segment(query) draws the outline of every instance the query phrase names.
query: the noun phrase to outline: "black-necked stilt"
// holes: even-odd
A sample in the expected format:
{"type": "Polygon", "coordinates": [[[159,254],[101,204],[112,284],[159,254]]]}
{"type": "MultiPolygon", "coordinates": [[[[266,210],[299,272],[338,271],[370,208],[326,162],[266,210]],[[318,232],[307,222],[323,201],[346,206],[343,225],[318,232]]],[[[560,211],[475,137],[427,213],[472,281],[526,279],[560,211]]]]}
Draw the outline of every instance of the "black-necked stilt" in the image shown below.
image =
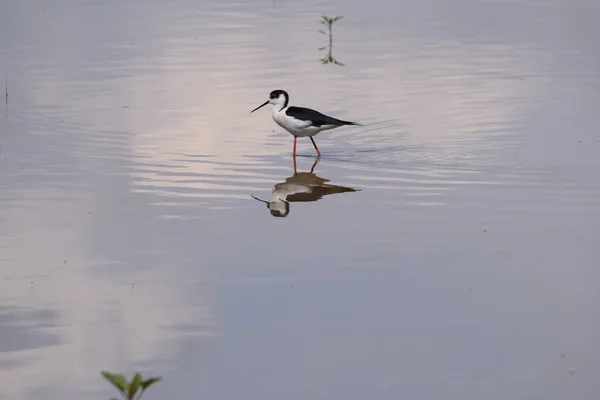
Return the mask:
{"type": "Polygon", "coordinates": [[[346,125],[354,125],[363,126],[359,123],[340,120],[323,114],[317,111],[307,108],[292,106],[288,106],[289,96],[287,92],[283,90],[275,90],[270,93],[269,100],[258,107],[251,111],[251,113],[268,104],[273,104],[272,116],[274,121],[294,136],[294,144],[293,155],[296,156],[296,142],[298,137],[310,137],[319,157],[321,154],[313,138],[311,138],[322,131],[337,128],[346,125]]]}
{"type": "Polygon", "coordinates": [[[266,204],[272,216],[279,217],[285,217],[290,213],[290,202],[312,202],[320,200],[323,196],[342,193],[360,191],[358,189],[330,184],[328,179],[321,178],[313,172],[321,157],[317,157],[311,168],[310,172],[297,172],[296,165],[296,158],[294,155],[294,174],[283,182],[275,184],[272,193],[272,197],[271,201],[263,200],[253,195],[250,195],[255,199],[266,204]]]}

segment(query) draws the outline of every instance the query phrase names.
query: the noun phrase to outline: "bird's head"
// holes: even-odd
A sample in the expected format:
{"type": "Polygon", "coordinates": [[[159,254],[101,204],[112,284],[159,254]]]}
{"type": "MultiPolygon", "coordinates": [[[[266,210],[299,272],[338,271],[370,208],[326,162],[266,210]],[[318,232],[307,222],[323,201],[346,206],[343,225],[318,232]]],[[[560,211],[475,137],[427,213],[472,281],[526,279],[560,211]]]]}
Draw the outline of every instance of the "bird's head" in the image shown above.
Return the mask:
{"type": "Polygon", "coordinates": [[[271,215],[275,217],[285,217],[289,214],[290,210],[290,206],[288,201],[282,200],[278,200],[269,202],[261,199],[253,195],[250,196],[258,201],[265,203],[271,215]]]}
{"type": "Polygon", "coordinates": [[[286,107],[288,103],[289,99],[289,95],[283,90],[275,90],[270,93],[269,98],[267,101],[251,111],[251,113],[259,109],[268,104],[272,104],[280,110],[286,107]]]}

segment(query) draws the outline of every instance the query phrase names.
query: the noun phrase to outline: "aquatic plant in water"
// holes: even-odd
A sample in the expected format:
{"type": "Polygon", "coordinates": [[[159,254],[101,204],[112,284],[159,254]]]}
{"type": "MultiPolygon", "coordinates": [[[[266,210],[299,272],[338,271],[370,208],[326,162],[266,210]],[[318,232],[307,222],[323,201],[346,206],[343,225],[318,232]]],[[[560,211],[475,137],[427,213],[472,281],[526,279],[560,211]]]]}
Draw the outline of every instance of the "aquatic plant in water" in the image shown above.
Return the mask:
{"type": "Polygon", "coordinates": [[[155,377],[143,380],[141,375],[137,372],[129,383],[123,375],[117,374],[113,374],[106,371],[102,371],[102,375],[118,389],[125,400],[139,400],[142,396],[145,390],[150,386],[161,379],[160,377],[155,377]]]}
{"type": "Polygon", "coordinates": [[[328,46],[324,46],[318,49],[321,50],[328,48],[328,55],[320,60],[324,64],[333,63],[337,65],[344,66],[344,64],[336,60],[332,55],[332,50],[333,44],[332,46],[333,39],[332,28],[334,23],[339,20],[343,18],[343,16],[339,16],[331,17],[324,15],[321,18],[320,23],[324,25],[328,28],[328,33],[323,30],[319,30],[319,32],[329,37],[329,42],[328,46]]]}

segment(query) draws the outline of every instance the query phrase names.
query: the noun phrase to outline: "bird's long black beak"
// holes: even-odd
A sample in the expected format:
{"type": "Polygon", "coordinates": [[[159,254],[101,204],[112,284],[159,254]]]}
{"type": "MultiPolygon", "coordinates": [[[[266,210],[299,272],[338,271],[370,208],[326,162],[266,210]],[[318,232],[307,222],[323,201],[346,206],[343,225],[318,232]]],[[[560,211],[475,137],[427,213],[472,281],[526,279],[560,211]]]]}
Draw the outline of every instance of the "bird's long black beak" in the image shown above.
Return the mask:
{"type": "Polygon", "coordinates": [[[269,202],[261,199],[251,194],[251,197],[254,198],[254,199],[267,204],[268,206],[269,204],[269,202]]]}
{"type": "Polygon", "coordinates": [[[255,111],[268,104],[269,104],[269,101],[267,101],[261,105],[253,110],[252,109],[251,113],[255,111]]]}

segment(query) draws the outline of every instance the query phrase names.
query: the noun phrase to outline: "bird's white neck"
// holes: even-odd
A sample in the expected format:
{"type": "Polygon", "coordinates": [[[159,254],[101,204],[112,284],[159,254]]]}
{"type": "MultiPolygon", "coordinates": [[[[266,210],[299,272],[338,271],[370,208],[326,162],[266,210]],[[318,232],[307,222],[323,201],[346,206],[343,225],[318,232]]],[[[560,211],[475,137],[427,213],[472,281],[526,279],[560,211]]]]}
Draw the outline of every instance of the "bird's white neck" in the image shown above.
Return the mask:
{"type": "Polygon", "coordinates": [[[288,102],[288,98],[286,94],[282,93],[277,98],[271,99],[270,98],[270,103],[273,104],[273,115],[280,112],[284,109],[286,108],[288,102]]]}
{"type": "Polygon", "coordinates": [[[285,109],[285,104],[283,103],[279,103],[281,104],[275,104],[272,109],[272,112],[273,116],[277,115],[285,109]]]}

